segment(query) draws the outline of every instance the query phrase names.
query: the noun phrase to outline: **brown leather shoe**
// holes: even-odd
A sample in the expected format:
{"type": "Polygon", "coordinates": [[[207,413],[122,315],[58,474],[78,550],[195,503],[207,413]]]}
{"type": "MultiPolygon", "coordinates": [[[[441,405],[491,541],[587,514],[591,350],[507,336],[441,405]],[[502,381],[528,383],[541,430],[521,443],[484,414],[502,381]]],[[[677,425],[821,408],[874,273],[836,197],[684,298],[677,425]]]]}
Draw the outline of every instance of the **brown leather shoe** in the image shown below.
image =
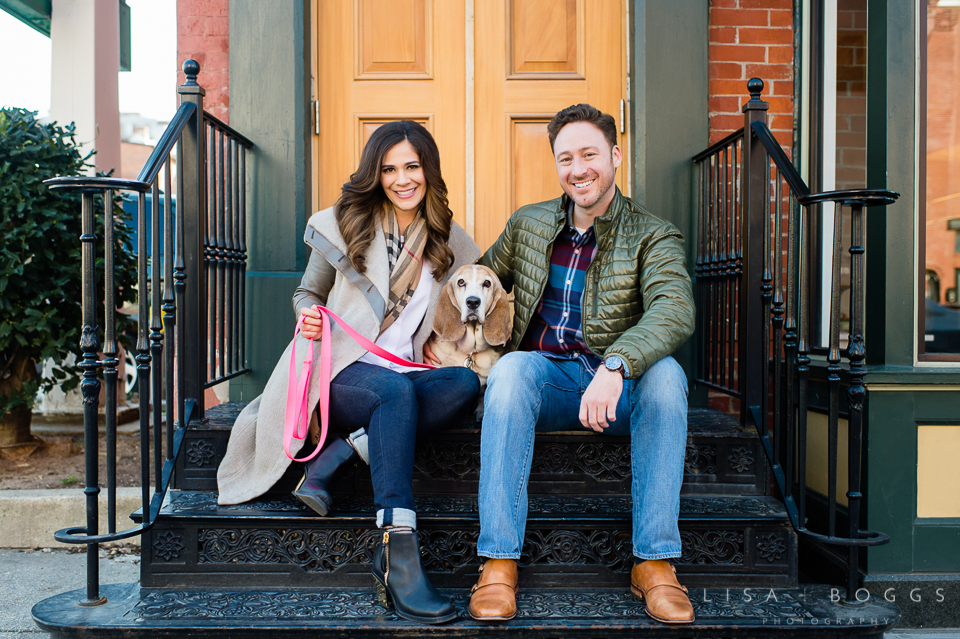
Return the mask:
{"type": "Polygon", "coordinates": [[[648,560],[633,566],[631,577],[631,592],[639,599],[646,602],[646,613],[655,620],[665,623],[678,624],[692,623],[694,619],[694,611],[687,594],[688,590],[677,582],[674,566],[664,560],[648,560]]]}
{"type": "Polygon", "coordinates": [[[514,618],[517,614],[516,597],[518,590],[518,573],[516,561],[509,559],[487,559],[480,569],[480,577],[477,584],[473,587],[468,610],[469,614],[473,619],[481,621],[506,621],[514,618]]]}

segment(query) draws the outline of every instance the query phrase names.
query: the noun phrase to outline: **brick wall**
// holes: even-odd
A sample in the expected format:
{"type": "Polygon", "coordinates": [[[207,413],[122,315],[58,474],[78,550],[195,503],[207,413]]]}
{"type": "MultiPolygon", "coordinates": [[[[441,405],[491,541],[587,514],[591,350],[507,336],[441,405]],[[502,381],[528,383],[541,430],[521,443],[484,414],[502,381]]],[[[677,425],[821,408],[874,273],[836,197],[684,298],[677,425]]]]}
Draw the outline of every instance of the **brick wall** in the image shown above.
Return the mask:
{"type": "Polygon", "coordinates": [[[749,98],[745,85],[750,78],[759,77],[766,84],[761,98],[770,104],[768,123],[776,138],[789,153],[792,143],[793,107],[793,0],[711,0],[709,12],[709,94],[710,142],[715,142],[743,126],[742,106],[749,98]]]}
{"type": "MultiPolygon", "coordinates": [[[[198,82],[206,89],[205,110],[225,122],[229,123],[229,45],[228,0],[177,0],[177,34],[178,68],[186,59],[195,59],[201,68],[198,82]]],[[[178,76],[178,84],[182,84],[185,80],[182,70],[178,76]]]]}

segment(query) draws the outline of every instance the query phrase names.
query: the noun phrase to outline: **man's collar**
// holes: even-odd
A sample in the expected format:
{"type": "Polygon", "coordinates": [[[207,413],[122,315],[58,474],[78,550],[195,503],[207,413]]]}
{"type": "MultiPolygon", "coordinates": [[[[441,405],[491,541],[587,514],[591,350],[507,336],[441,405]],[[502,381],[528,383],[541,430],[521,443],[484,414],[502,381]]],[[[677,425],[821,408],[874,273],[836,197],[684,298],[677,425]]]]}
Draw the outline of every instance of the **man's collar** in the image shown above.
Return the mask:
{"type": "MultiPolygon", "coordinates": [[[[617,186],[614,186],[615,190],[615,194],[606,212],[601,216],[594,218],[593,224],[594,232],[598,237],[604,234],[610,228],[612,223],[618,216],[623,204],[624,197],[617,186]]],[[[565,192],[561,198],[557,222],[560,224],[564,223],[571,228],[576,228],[573,219],[573,212],[574,202],[565,192]]]]}

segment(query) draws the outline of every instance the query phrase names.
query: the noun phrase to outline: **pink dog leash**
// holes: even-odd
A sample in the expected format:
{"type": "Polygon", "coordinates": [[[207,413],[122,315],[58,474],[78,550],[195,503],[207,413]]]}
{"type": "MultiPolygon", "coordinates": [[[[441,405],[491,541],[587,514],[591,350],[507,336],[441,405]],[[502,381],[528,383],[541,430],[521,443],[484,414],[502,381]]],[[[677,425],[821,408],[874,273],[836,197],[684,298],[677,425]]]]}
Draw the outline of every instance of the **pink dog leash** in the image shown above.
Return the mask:
{"type": "MultiPolygon", "coordinates": [[[[334,313],[325,307],[316,305],[322,319],[320,353],[320,418],[321,430],[319,443],[316,448],[309,456],[299,459],[295,458],[291,450],[291,444],[294,439],[301,441],[305,440],[309,427],[309,406],[308,393],[314,355],[314,340],[310,340],[307,356],[303,361],[299,378],[296,371],[296,350],[295,343],[291,353],[284,431],[284,451],[291,460],[299,462],[309,461],[320,452],[327,436],[331,371],[330,320],[336,321],[350,337],[370,352],[398,365],[427,369],[436,369],[434,365],[406,360],[378,346],[360,334],[334,313]]],[[[294,336],[294,343],[306,316],[301,315],[296,325],[294,336]]]]}

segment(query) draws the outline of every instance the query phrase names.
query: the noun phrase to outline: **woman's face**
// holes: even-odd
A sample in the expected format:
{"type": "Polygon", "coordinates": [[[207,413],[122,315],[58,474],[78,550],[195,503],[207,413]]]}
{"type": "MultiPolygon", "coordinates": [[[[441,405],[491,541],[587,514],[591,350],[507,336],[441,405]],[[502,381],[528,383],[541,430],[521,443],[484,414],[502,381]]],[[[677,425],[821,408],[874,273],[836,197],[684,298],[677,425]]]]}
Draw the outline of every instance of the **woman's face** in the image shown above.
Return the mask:
{"type": "Polygon", "coordinates": [[[426,193],[427,186],[422,167],[417,153],[409,141],[405,140],[390,148],[384,157],[381,169],[380,182],[388,198],[393,205],[398,216],[411,216],[415,214],[424,198],[426,193]]]}

